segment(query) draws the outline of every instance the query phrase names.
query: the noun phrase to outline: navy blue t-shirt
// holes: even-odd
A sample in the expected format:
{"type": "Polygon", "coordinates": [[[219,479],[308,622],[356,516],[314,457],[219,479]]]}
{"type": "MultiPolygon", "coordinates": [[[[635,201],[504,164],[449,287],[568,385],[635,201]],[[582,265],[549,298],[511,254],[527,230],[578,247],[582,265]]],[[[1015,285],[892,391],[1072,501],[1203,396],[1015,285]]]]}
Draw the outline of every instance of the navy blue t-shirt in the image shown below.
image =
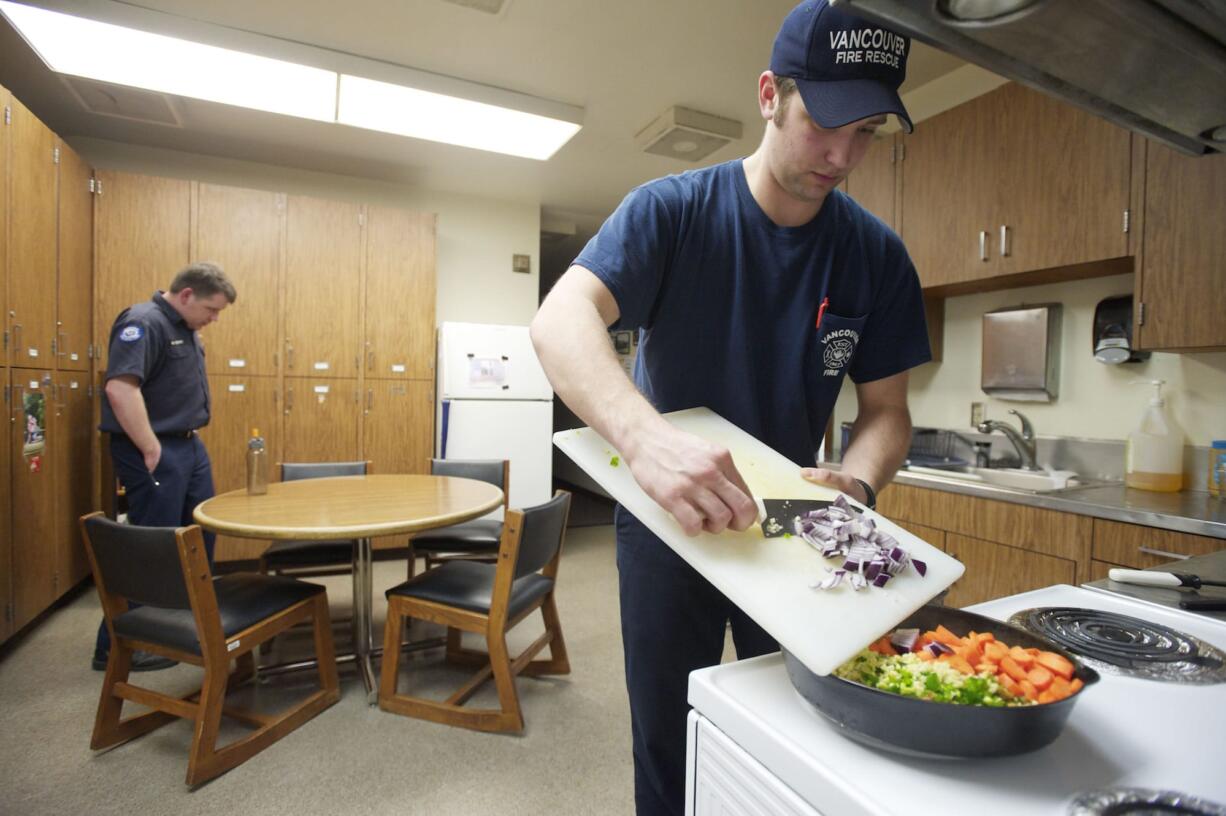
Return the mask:
{"type": "MultiPolygon", "coordinates": [[[[156,434],[177,434],[201,428],[208,424],[210,416],[210,399],[203,347],[197,335],[158,291],[149,301],[135,305],[120,313],[111,329],[106,380],[126,375],[134,376],[139,382],[152,429],[156,434]]],[[[102,400],[100,430],[118,434],[124,432],[108,400],[102,400]]]]}
{"type": "Polygon", "coordinates": [[[613,294],[621,314],[614,328],[642,330],[633,379],[644,395],[661,413],[705,405],[802,466],[812,466],[845,374],[860,384],[899,373],[931,359],[919,279],[900,239],[883,223],[839,191],[830,192],[815,219],[798,228],[775,225],[752,197],[740,159],[648,182],[632,191],[573,262],[593,272],[613,294]],[[828,301],[819,327],[815,324],[823,300],[828,301]]]}

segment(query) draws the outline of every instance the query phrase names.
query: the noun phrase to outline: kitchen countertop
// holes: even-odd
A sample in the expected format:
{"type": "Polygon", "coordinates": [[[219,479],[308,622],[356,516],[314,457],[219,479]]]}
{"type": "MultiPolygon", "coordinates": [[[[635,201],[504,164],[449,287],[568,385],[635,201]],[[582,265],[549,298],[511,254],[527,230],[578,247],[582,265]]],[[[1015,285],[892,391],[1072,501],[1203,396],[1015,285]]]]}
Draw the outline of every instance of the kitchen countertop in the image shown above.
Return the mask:
{"type": "MultiPolygon", "coordinates": [[[[1163,493],[1127,488],[1122,482],[1082,485],[1045,493],[1034,493],[947,479],[910,474],[904,469],[897,473],[894,483],[950,492],[1121,522],[1137,524],[1226,540],[1226,499],[1218,499],[1207,492],[1186,490],[1175,493],[1163,493]]],[[[839,463],[819,463],[818,467],[839,470],[839,463]]]]}
{"type": "MultiPolygon", "coordinates": [[[[1221,600],[1226,601],[1226,587],[1205,586],[1198,590],[1142,586],[1112,581],[1108,578],[1086,583],[1086,587],[1108,591],[1167,607],[1177,607],[1179,601],[1194,598],[1221,600]]],[[[1207,580],[1226,581],[1226,550],[1194,557],[1149,568],[1147,571],[1175,572],[1194,575],[1207,580]]],[[[1226,622],[1226,612],[1212,611],[1199,611],[1195,614],[1208,616],[1226,622]]]]}

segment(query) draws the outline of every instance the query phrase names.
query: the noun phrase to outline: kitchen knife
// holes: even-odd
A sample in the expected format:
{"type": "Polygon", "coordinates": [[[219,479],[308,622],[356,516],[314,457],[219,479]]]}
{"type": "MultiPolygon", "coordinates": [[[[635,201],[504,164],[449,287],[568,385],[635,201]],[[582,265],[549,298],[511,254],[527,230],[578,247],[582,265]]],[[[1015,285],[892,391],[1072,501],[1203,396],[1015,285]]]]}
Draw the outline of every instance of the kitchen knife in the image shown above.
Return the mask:
{"type": "Polygon", "coordinates": [[[1117,568],[1111,568],[1108,574],[1111,581],[1140,585],[1173,588],[1185,587],[1194,589],[1198,589],[1204,586],[1221,586],[1226,587],[1226,582],[1202,579],[1198,576],[1194,575],[1161,571],[1148,571],[1117,568]]]}
{"type": "Polygon", "coordinates": [[[762,499],[763,519],[761,526],[764,536],[770,538],[795,534],[795,519],[801,515],[830,506],[832,502],[827,500],[797,499],[762,499]]]}

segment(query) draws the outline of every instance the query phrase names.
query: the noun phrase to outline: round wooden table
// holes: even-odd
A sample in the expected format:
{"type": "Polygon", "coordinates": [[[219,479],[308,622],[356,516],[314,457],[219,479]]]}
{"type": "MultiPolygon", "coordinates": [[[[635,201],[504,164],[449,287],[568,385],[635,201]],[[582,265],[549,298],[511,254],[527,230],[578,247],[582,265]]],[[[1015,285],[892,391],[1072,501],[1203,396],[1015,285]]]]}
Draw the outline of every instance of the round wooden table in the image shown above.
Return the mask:
{"type": "Polygon", "coordinates": [[[288,540],[322,540],[355,539],[358,543],[353,556],[353,575],[355,659],[371,702],[375,700],[377,691],[371,659],[373,651],[372,622],[372,537],[418,532],[459,523],[484,515],[503,503],[502,490],[483,481],[452,477],[378,474],[298,480],[268,484],[267,495],[250,495],[243,489],[220,494],[203,502],[194,509],[193,519],[207,530],[241,537],[288,540]]]}

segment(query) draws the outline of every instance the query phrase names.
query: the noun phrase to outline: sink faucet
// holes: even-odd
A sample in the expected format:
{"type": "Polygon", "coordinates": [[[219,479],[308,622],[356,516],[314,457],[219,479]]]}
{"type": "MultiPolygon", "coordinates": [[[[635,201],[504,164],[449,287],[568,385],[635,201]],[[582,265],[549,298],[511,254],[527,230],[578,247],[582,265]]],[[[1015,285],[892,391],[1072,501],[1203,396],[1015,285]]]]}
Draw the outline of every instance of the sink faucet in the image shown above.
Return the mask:
{"type": "Polygon", "coordinates": [[[995,431],[999,431],[1007,437],[1016,450],[1021,460],[1023,469],[1035,471],[1043,470],[1037,465],[1036,456],[1036,442],[1030,421],[1017,410],[1010,410],[1009,413],[1017,416],[1020,421],[1021,427],[1020,433],[1012,426],[1006,423],[994,420],[985,420],[977,426],[980,433],[989,434],[995,431]]]}

